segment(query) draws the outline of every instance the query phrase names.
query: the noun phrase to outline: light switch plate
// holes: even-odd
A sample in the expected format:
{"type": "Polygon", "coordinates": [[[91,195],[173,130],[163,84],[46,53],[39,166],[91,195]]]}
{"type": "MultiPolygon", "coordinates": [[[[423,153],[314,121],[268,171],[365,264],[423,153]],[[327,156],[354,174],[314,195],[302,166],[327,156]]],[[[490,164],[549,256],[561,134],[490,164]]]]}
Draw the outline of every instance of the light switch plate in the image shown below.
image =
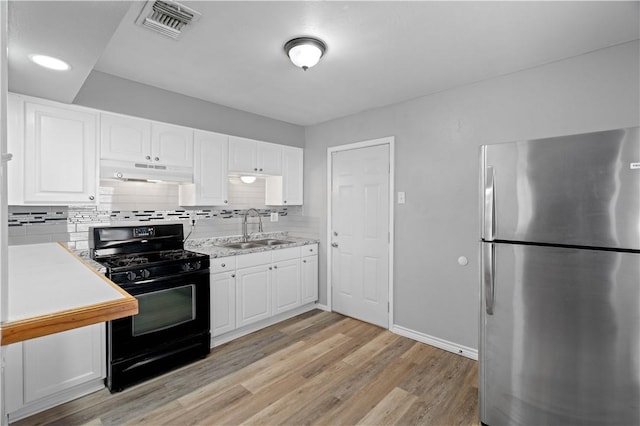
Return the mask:
{"type": "Polygon", "coordinates": [[[273,222],[277,222],[279,217],[279,216],[278,212],[274,212],[270,213],[270,221],[273,222]]]}
{"type": "Polygon", "coordinates": [[[398,192],[397,197],[397,203],[400,204],[405,204],[405,192],[398,192]]]}

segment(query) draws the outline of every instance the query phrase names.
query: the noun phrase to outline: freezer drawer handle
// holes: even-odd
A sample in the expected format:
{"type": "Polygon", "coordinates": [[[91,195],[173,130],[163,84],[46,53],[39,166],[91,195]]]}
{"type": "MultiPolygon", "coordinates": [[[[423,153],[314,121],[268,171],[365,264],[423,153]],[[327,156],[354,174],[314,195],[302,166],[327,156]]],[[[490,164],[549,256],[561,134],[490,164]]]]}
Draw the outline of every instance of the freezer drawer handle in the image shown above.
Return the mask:
{"type": "Polygon", "coordinates": [[[486,167],[486,172],[484,194],[484,210],[485,214],[484,219],[485,221],[484,226],[485,234],[483,237],[487,240],[492,241],[495,236],[495,196],[494,185],[495,175],[493,166],[486,167]]]}
{"type": "Polygon", "coordinates": [[[491,243],[488,249],[485,245],[483,248],[483,281],[485,297],[486,311],[486,315],[493,315],[495,298],[495,279],[494,275],[495,265],[495,245],[491,243]]]}

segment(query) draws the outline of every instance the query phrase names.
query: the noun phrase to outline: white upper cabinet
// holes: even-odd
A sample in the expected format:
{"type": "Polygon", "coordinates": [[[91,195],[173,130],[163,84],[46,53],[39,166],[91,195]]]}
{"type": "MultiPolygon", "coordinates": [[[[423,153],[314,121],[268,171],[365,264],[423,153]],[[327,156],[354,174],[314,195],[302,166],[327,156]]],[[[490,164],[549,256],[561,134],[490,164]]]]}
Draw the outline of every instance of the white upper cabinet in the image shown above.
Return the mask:
{"type": "Polygon", "coordinates": [[[277,144],[268,143],[240,137],[229,136],[229,171],[254,174],[273,175],[280,175],[282,172],[282,155],[281,146],[277,144]]]}
{"type": "Polygon", "coordinates": [[[9,204],[30,204],[37,203],[53,205],[60,204],[96,204],[97,184],[97,145],[98,115],[90,110],[45,101],[41,103],[25,98],[11,95],[9,103],[8,147],[14,158],[9,164],[9,204]]]}
{"type": "Polygon", "coordinates": [[[101,159],[108,159],[139,162],[147,162],[151,160],[151,126],[149,121],[136,118],[102,113],[101,116],[101,159]]]}
{"type": "Polygon", "coordinates": [[[267,175],[278,175],[282,174],[282,146],[275,144],[263,142],[259,142],[257,146],[257,158],[258,160],[257,165],[259,173],[267,175]]]}
{"type": "Polygon", "coordinates": [[[151,163],[162,166],[192,167],[193,161],[193,129],[131,117],[102,113],[101,118],[101,159],[114,160],[143,163],[151,163]]]}
{"type": "Polygon", "coordinates": [[[303,205],[303,149],[294,147],[282,146],[282,176],[271,176],[266,178],[266,190],[265,205],[303,205]]]}
{"type": "Polygon", "coordinates": [[[161,165],[192,167],[194,158],[193,149],[193,130],[189,128],[162,123],[152,122],[152,158],[153,162],[161,165]]]}
{"type": "Polygon", "coordinates": [[[228,170],[227,166],[228,152],[228,135],[195,130],[194,135],[194,145],[193,184],[181,185],[179,191],[179,205],[184,206],[223,206],[228,205],[228,170]]]}

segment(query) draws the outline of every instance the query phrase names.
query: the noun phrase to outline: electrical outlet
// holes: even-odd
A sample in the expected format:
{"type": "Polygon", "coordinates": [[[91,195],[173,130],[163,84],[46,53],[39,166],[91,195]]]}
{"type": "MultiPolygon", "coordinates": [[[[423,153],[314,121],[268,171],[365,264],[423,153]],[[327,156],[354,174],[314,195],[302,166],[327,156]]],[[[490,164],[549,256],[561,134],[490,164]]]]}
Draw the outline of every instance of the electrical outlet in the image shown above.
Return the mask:
{"type": "Polygon", "coordinates": [[[397,203],[400,204],[405,204],[406,201],[405,196],[405,192],[398,192],[397,197],[397,203]]]}
{"type": "Polygon", "coordinates": [[[273,222],[277,222],[279,217],[279,216],[278,212],[272,212],[270,215],[270,221],[273,222]]]}

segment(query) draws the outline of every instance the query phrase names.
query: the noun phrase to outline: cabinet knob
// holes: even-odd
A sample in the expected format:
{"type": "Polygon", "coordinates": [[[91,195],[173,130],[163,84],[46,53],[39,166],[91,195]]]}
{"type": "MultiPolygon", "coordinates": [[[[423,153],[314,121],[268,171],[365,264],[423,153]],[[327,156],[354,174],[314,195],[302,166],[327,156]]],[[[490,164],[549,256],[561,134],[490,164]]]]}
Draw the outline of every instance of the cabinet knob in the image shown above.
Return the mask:
{"type": "Polygon", "coordinates": [[[154,159],[155,161],[159,161],[159,157],[155,157],[154,159]]]}
{"type": "Polygon", "coordinates": [[[235,278],[236,275],[235,274],[231,274],[231,277],[234,278],[235,278]]]}
{"type": "Polygon", "coordinates": [[[226,267],[226,264],[223,263],[222,262],[221,267],[225,268],[223,267],[226,267]]]}
{"type": "Polygon", "coordinates": [[[277,269],[277,265],[276,266],[275,264],[274,269],[277,269]]]}
{"type": "Polygon", "coordinates": [[[258,171],[258,169],[256,168],[254,168],[254,171],[258,171]]]}
{"type": "Polygon", "coordinates": [[[306,263],[308,261],[304,260],[303,259],[303,263],[306,263]]]}
{"type": "Polygon", "coordinates": [[[151,158],[151,157],[147,155],[146,157],[145,155],[145,159],[147,160],[150,160],[151,158]]]}
{"type": "Polygon", "coordinates": [[[262,172],[264,170],[261,168],[258,170],[262,172]]]}
{"type": "Polygon", "coordinates": [[[228,202],[228,200],[224,200],[224,203],[227,204],[228,202]]]}
{"type": "Polygon", "coordinates": [[[284,201],[285,205],[287,202],[285,199],[284,201]]]}
{"type": "Polygon", "coordinates": [[[330,244],[332,245],[331,246],[335,248],[338,247],[338,244],[334,242],[330,244]]]}
{"type": "Polygon", "coordinates": [[[274,268],[270,267],[267,269],[271,270],[274,268]]]}
{"type": "Polygon", "coordinates": [[[93,200],[92,201],[96,198],[92,195],[90,195],[89,198],[89,200],[93,200]]]}

